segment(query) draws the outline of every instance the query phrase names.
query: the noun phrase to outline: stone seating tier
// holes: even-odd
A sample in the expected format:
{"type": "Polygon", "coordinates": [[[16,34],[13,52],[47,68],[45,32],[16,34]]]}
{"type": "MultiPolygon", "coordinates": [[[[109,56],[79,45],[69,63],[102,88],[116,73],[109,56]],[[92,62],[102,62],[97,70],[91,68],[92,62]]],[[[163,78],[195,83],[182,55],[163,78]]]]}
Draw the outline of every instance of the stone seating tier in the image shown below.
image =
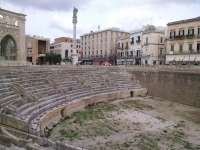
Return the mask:
{"type": "MultiPolygon", "coordinates": [[[[14,69],[10,68],[0,72],[0,98],[1,106],[5,107],[9,105],[10,108],[18,107],[14,112],[14,116],[8,116],[27,122],[34,122],[41,115],[46,111],[58,106],[58,104],[66,103],[65,105],[69,102],[87,98],[89,97],[118,92],[130,89],[140,89],[141,87],[138,83],[134,83],[130,80],[125,72],[121,73],[122,72],[111,67],[103,69],[93,68],[41,68],[22,68],[20,69],[14,69]],[[9,85],[17,85],[14,88],[9,85]],[[13,73],[9,73],[10,70],[13,73]],[[17,87],[17,90],[13,89],[17,87]]],[[[39,124],[33,126],[34,130],[38,130],[39,124]]]]}

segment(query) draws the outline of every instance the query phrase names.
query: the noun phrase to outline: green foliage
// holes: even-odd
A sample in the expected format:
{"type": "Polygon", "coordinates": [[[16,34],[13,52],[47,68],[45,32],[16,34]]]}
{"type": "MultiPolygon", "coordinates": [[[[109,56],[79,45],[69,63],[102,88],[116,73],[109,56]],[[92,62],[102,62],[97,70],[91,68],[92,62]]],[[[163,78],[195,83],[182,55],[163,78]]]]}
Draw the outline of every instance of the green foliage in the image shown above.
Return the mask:
{"type": "Polygon", "coordinates": [[[66,57],[66,58],[61,61],[65,62],[72,62],[72,57],[66,57]]]}
{"type": "Polygon", "coordinates": [[[59,132],[61,135],[62,136],[68,138],[69,138],[70,141],[72,141],[76,138],[77,138],[79,134],[78,133],[77,131],[71,129],[67,130],[61,129],[63,130],[59,130],[59,132]]]}
{"type": "Polygon", "coordinates": [[[50,63],[51,64],[61,63],[62,58],[61,60],[61,54],[57,54],[52,52],[49,53],[49,52],[45,54],[45,61],[50,63]]]}

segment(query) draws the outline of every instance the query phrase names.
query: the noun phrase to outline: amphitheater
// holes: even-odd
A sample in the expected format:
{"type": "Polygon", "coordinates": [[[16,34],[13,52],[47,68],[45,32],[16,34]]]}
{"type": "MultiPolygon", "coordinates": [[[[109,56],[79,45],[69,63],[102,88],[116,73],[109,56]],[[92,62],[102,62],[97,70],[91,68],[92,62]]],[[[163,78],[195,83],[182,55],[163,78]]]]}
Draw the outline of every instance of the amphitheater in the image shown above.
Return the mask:
{"type": "Polygon", "coordinates": [[[94,67],[61,67],[57,66],[53,67],[44,67],[0,67],[0,124],[1,128],[0,135],[0,144],[9,144],[13,143],[19,147],[26,147],[26,149],[43,149],[39,146],[44,146],[53,149],[60,147],[66,149],[70,147],[73,149],[73,147],[59,142],[59,141],[55,143],[45,138],[44,137],[48,130],[52,128],[56,124],[63,118],[70,115],[74,112],[83,109],[90,104],[117,99],[129,97],[134,97],[140,95],[146,95],[147,91],[147,88],[142,88],[135,76],[126,72],[124,69],[117,69],[114,67],[106,67],[102,68],[94,67]],[[37,142],[37,145],[32,144],[37,142]]]}

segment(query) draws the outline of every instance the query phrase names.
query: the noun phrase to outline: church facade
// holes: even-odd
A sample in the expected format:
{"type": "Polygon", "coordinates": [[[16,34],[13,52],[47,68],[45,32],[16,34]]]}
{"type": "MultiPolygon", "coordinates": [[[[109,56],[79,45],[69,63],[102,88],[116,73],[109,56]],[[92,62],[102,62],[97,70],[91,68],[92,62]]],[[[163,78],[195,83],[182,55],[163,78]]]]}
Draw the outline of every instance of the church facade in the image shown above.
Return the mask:
{"type": "Polygon", "coordinates": [[[25,27],[26,15],[19,13],[17,13],[6,10],[0,8],[0,66],[21,66],[26,64],[25,45],[25,27]]]}

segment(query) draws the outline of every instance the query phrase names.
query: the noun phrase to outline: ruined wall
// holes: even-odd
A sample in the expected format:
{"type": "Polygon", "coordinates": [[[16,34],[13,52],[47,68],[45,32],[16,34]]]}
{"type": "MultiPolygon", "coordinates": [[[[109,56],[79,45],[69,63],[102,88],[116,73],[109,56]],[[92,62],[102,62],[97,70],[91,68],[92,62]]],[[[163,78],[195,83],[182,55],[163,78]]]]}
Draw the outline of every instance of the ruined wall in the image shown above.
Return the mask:
{"type": "Polygon", "coordinates": [[[137,80],[139,80],[141,85],[146,88],[147,88],[148,92],[148,95],[158,97],[175,102],[184,104],[200,108],[200,73],[181,71],[164,71],[154,70],[156,71],[150,70],[141,70],[127,69],[128,72],[136,76],[137,80]]]}

